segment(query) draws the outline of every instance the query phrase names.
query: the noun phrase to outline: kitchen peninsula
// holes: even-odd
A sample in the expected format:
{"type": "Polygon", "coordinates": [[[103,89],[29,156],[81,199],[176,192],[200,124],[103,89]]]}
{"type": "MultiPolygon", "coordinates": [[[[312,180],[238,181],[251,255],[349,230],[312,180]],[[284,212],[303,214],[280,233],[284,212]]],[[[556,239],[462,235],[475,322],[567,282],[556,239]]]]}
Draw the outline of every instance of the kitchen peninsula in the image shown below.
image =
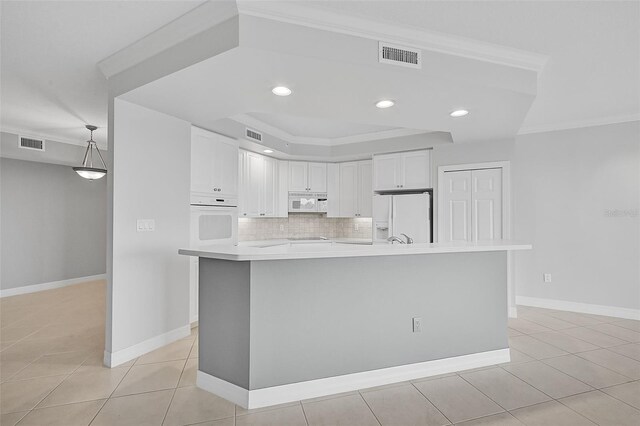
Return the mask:
{"type": "Polygon", "coordinates": [[[507,251],[531,249],[530,245],[505,240],[484,243],[408,244],[403,245],[309,244],[284,243],[266,247],[222,245],[179,250],[179,254],[199,257],[199,368],[196,385],[246,408],[254,408],[510,361],[507,332],[507,251]]]}

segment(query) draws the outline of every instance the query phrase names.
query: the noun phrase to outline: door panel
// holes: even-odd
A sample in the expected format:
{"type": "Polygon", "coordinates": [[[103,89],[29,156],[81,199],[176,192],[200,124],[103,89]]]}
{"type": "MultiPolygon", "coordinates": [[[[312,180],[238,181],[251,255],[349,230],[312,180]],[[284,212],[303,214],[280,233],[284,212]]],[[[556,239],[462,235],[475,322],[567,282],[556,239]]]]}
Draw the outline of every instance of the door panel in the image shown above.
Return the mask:
{"type": "Polygon", "coordinates": [[[455,171],[444,173],[444,181],[443,207],[444,217],[440,219],[443,223],[444,234],[439,237],[440,241],[470,241],[472,220],[471,215],[472,211],[471,206],[471,181],[472,171],[455,171]]]}
{"type": "Polygon", "coordinates": [[[473,189],[472,193],[473,215],[473,239],[477,241],[497,240],[502,238],[502,169],[488,169],[476,170],[472,171],[473,189]]]}
{"type": "Polygon", "coordinates": [[[214,186],[220,189],[220,193],[226,195],[236,195],[238,190],[238,171],[236,158],[239,152],[238,147],[234,141],[220,135],[217,135],[216,147],[214,157],[214,186]]]}
{"type": "Polygon", "coordinates": [[[386,155],[374,156],[374,190],[378,191],[393,190],[397,190],[399,184],[397,175],[400,171],[400,164],[401,160],[399,154],[386,155]]]}
{"type": "Polygon", "coordinates": [[[260,215],[264,197],[264,160],[262,156],[248,152],[246,155],[246,174],[245,211],[247,217],[259,217],[260,215]]]}
{"type": "Polygon", "coordinates": [[[358,193],[358,211],[359,217],[372,217],[372,199],[373,195],[372,182],[372,161],[363,161],[359,163],[358,172],[359,173],[358,180],[357,195],[358,193]]]}
{"type": "Polygon", "coordinates": [[[289,164],[289,192],[296,192],[307,191],[308,185],[308,178],[307,173],[308,167],[306,162],[290,161],[289,164]]]}
{"type": "Polygon", "coordinates": [[[263,157],[264,165],[264,171],[263,194],[264,192],[263,204],[261,213],[265,216],[276,216],[276,160],[268,157],[263,157]]]}
{"type": "Polygon", "coordinates": [[[327,163],[308,163],[308,180],[310,191],[315,192],[327,192],[327,163]]]}
{"type": "Polygon", "coordinates": [[[358,177],[358,163],[354,162],[340,163],[340,194],[339,201],[340,217],[353,217],[356,215],[358,207],[357,199],[358,177]]]}
{"type": "Polygon", "coordinates": [[[192,129],[191,144],[191,191],[207,193],[214,193],[214,181],[213,177],[215,150],[215,141],[212,134],[199,129],[192,129]]]}
{"type": "Polygon", "coordinates": [[[403,189],[423,189],[430,188],[430,155],[429,151],[417,151],[413,152],[408,152],[403,154],[403,163],[402,168],[403,174],[401,184],[403,189]]]}

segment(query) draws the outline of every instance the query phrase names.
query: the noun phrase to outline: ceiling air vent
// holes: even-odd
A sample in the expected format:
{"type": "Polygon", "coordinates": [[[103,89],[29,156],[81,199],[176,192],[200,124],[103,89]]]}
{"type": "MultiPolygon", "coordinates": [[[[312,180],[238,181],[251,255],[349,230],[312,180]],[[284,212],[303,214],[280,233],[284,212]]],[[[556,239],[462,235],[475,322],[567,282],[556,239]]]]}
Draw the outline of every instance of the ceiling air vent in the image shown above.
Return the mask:
{"type": "Polygon", "coordinates": [[[44,139],[32,138],[34,137],[19,136],[19,147],[24,149],[28,149],[41,151],[45,151],[45,143],[44,139]]]}
{"type": "Polygon", "coordinates": [[[395,45],[383,42],[379,42],[379,62],[382,63],[420,69],[422,68],[421,54],[421,50],[419,49],[395,45]]]}
{"type": "Polygon", "coordinates": [[[262,143],[262,135],[260,132],[247,128],[246,129],[246,137],[250,140],[260,143],[262,143]]]}

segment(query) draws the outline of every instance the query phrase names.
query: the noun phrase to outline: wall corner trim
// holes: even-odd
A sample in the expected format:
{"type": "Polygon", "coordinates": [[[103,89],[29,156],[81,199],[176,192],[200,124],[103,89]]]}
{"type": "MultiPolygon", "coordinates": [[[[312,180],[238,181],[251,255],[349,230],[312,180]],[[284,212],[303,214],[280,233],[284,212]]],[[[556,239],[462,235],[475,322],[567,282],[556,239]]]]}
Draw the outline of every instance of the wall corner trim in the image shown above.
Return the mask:
{"type": "Polygon", "coordinates": [[[210,375],[198,369],[196,385],[202,389],[215,394],[247,409],[257,408],[345,392],[453,372],[503,363],[510,361],[510,348],[501,349],[466,355],[411,364],[337,376],[259,389],[253,390],[248,390],[210,375]]]}
{"type": "Polygon", "coordinates": [[[166,345],[173,342],[190,335],[191,331],[191,324],[187,324],[163,334],[156,336],[139,343],[115,352],[104,351],[104,364],[108,367],[112,368],[166,345]]]}
{"type": "Polygon", "coordinates": [[[561,300],[530,297],[524,296],[516,296],[516,304],[520,305],[566,311],[590,314],[613,317],[627,319],[640,320],[640,309],[635,309],[601,305],[573,302],[561,300]]]}
{"type": "Polygon", "coordinates": [[[106,274],[99,274],[97,275],[87,276],[57,281],[24,286],[0,290],[0,298],[32,293],[42,291],[60,288],[81,283],[106,279],[106,274]]]}

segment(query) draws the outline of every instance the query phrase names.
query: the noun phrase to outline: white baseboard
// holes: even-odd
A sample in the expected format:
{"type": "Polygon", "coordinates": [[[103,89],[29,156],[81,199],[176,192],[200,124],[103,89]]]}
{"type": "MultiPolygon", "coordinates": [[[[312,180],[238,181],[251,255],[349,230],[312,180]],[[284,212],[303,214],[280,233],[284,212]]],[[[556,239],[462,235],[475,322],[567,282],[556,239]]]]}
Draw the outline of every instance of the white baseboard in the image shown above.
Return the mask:
{"type": "Polygon", "coordinates": [[[228,400],[247,409],[257,408],[323,396],[362,389],[453,372],[503,363],[511,361],[509,348],[412,364],[326,378],[254,390],[248,390],[210,375],[202,371],[197,372],[197,386],[228,400]]]}
{"type": "Polygon", "coordinates": [[[601,305],[589,304],[559,300],[520,296],[516,296],[516,303],[520,305],[543,308],[574,312],[607,316],[627,319],[640,320],[640,309],[634,309],[611,306],[601,305]]]}
{"type": "Polygon", "coordinates": [[[517,307],[513,306],[508,308],[508,317],[511,318],[517,318],[517,307]]]}
{"type": "Polygon", "coordinates": [[[115,367],[168,344],[190,335],[191,331],[191,326],[189,324],[175,329],[163,334],[154,337],[124,349],[114,352],[109,352],[105,349],[104,356],[104,364],[109,367],[115,367]]]}
{"type": "Polygon", "coordinates": [[[86,282],[106,279],[106,274],[95,275],[75,278],[64,280],[44,283],[25,286],[1,290],[0,291],[0,298],[8,297],[18,295],[32,293],[47,290],[55,289],[77,284],[86,282]]]}

